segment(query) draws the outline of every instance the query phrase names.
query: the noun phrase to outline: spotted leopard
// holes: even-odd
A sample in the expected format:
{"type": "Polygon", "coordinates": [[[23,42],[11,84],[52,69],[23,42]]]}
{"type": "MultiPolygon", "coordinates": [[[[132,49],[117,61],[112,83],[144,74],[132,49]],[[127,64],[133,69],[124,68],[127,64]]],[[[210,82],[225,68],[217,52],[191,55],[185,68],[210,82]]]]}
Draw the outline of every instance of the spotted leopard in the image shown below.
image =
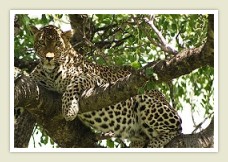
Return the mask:
{"type": "Polygon", "coordinates": [[[113,132],[116,137],[130,140],[131,142],[130,147],[162,147],[167,144],[170,140],[181,132],[181,120],[176,110],[172,108],[161,93],[156,90],[152,90],[144,94],[135,96],[111,106],[102,108],[100,110],[83,113],[79,113],[79,103],[80,95],[84,90],[107,83],[115,82],[119,79],[131,74],[131,71],[123,68],[111,68],[94,64],[84,59],[83,56],[76,52],[72,47],[70,43],[70,39],[72,35],[71,31],[63,32],[60,28],[50,25],[38,29],[32,25],[31,30],[34,36],[34,48],[40,60],[40,62],[31,74],[31,77],[39,84],[52,91],[56,91],[62,95],[62,116],[68,121],[72,121],[78,116],[81,121],[86,125],[104,133],[113,132]]]}

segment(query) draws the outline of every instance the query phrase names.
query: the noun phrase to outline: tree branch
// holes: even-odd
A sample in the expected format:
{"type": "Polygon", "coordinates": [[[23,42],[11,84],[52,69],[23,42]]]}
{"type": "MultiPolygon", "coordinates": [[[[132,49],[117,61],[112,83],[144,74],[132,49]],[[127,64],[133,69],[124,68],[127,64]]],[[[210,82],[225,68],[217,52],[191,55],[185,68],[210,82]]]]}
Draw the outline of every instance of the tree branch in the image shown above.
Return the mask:
{"type": "MultiPolygon", "coordinates": [[[[81,107],[86,107],[85,110],[89,110],[96,109],[94,103],[99,104],[98,108],[105,107],[111,105],[120,101],[125,100],[137,94],[138,90],[145,82],[149,80],[149,78],[146,78],[145,69],[150,67],[158,76],[159,82],[168,82],[175,78],[177,78],[183,75],[191,73],[194,70],[203,66],[214,66],[214,48],[213,50],[214,45],[212,45],[214,41],[213,37],[208,35],[207,42],[202,46],[197,48],[191,49],[186,49],[174,56],[170,59],[149,63],[144,67],[137,72],[132,74],[131,76],[118,81],[115,86],[106,84],[103,88],[99,88],[95,90],[91,89],[83,94],[83,98],[88,98],[85,102],[80,103],[81,107]],[[98,101],[102,100],[102,102],[98,101]],[[92,105],[90,109],[90,105],[92,105]]],[[[209,15],[209,26],[214,25],[210,21],[213,21],[213,15],[209,15]]],[[[213,33],[213,27],[208,27],[208,33],[213,33]]]]}
{"type": "Polygon", "coordinates": [[[35,120],[31,114],[26,110],[16,119],[15,118],[14,127],[14,147],[17,148],[27,148],[29,143],[29,141],[31,137],[35,123],[35,120]]]}
{"type": "MultiPolygon", "coordinates": [[[[27,76],[22,74],[19,80],[15,83],[14,94],[15,99],[14,102],[16,107],[24,107],[28,112],[32,114],[38,125],[42,126],[47,133],[60,147],[64,147],[68,148],[73,147],[81,147],[79,148],[88,147],[96,147],[95,143],[96,139],[95,138],[95,134],[91,132],[89,128],[85,127],[78,119],[73,122],[67,122],[62,118],[61,113],[61,95],[57,94],[53,92],[50,92],[43,88],[36,85],[36,83],[27,76]]],[[[14,136],[19,138],[21,137],[16,136],[17,131],[14,136]]]]}
{"type": "Polygon", "coordinates": [[[157,43],[149,36],[147,32],[145,32],[148,38],[151,42],[153,44],[156,46],[158,46],[164,51],[171,54],[176,54],[178,53],[174,48],[170,46],[163,36],[162,34],[157,28],[154,24],[155,16],[156,15],[151,15],[150,19],[145,18],[145,19],[147,23],[156,34],[158,36],[159,42],[160,43],[157,43]]]}
{"type": "Polygon", "coordinates": [[[164,147],[169,148],[213,148],[214,146],[214,119],[213,117],[208,127],[200,132],[195,134],[182,134],[176,137],[164,147]]]}
{"type": "MultiPolygon", "coordinates": [[[[87,147],[96,147],[95,143],[97,139],[95,134],[93,133],[78,120],[71,122],[66,122],[61,116],[61,102],[60,95],[49,92],[41,87],[37,87],[34,89],[26,90],[27,94],[17,93],[15,99],[17,100],[18,96],[25,96],[24,98],[21,98],[23,102],[16,102],[16,106],[22,106],[32,114],[36,120],[38,124],[42,126],[49,136],[61,147],[68,147],[66,148],[75,147],[81,147],[79,148],[87,147]],[[29,96],[34,99],[27,102],[26,99],[29,100],[26,96],[29,96]]],[[[212,147],[213,143],[214,121],[212,120],[210,125],[206,129],[199,133],[190,135],[181,135],[175,138],[168,144],[165,147],[179,148],[184,147],[190,148],[195,147],[212,147]],[[195,141],[193,145],[193,141],[195,141]]],[[[15,87],[17,89],[24,83],[29,85],[35,84],[31,79],[26,76],[22,76],[18,83],[15,87]]],[[[81,103],[86,102],[86,100],[90,100],[90,98],[84,98],[80,103],[82,112],[89,111],[81,103]]],[[[93,103],[93,107],[97,108],[95,103],[93,103]]],[[[16,139],[21,137],[15,136],[18,134],[14,134],[16,139]]],[[[27,85],[23,85],[23,87],[27,85]]]]}
{"type": "Polygon", "coordinates": [[[208,29],[207,33],[207,42],[203,45],[197,48],[190,49],[186,49],[182,51],[170,59],[158,61],[154,63],[154,62],[150,63],[143,68],[145,68],[149,67],[154,69],[153,70],[158,76],[159,80],[167,82],[175,78],[177,78],[183,75],[188,74],[194,70],[201,67],[205,66],[209,66],[213,67],[214,65],[214,33],[213,29],[214,25],[214,19],[213,15],[209,15],[208,29]]]}

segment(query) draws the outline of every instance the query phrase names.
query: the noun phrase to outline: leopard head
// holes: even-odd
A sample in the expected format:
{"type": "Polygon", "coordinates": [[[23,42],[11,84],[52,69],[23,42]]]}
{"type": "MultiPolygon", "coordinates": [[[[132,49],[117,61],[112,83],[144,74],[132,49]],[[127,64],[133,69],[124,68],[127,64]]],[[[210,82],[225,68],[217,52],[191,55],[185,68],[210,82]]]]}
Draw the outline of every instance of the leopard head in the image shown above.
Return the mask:
{"type": "Polygon", "coordinates": [[[63,32],[62,30],[57,27],[52,25],[49,25],[38,29],[34,26],[31,26],[31,30],[33,34],[34,38],[34,48],[37,55],[40,59],[40,61],[42,64],[44,68],[50,71],[54,69],[55,67],[59,65],[62,56],[63,58],[65,54],[67,53],[65,52],[71,48],[70,41],[71,35],[72,37],[72,32],[70,31],[63,32]]]}

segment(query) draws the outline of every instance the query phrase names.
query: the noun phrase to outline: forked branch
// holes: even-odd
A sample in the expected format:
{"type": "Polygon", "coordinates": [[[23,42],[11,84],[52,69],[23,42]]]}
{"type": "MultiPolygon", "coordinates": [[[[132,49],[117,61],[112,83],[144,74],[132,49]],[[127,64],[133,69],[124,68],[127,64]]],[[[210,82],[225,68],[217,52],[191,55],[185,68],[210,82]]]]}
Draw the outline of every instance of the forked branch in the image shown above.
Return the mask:
{"type": "Polygon", "coordinates": [[[155,15],[151,15],[150,18],[144,18],[144,19],[146,22],[156,34],[159,40],[159,42],[157,42],[150,37],[148,33],[149,32],[145,32],[148,38],[151,42],[153,44],[156,46],[160,47],[162,50],[170,54],[177,54],[178,52],[178,51],[174,49],[175,48],[170,45],[169,44],[163,36],[162,34],[157,28],[154,24],[155,19],[155,15]]]}

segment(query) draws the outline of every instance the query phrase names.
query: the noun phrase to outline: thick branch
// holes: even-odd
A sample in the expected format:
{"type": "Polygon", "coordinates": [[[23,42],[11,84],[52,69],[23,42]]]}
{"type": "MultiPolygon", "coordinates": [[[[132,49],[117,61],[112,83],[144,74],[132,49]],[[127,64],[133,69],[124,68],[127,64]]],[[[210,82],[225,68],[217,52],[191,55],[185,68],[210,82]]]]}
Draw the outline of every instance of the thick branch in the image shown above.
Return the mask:
{"type": "Polygon", "coordinates": [[[164,147],[169,148],[213,148],[214,146],[214,117],[211,121],[211,122],[207,128],[200,132],[195,134],[182,134],[176,137],[169,143],[164,147]]]}
{"type": "Polygon", "coordinates": [[[14,147],[17,148],[27,148],[29,143],[30,138],[32,134],[35,123],[35,120],[31,114],[26,110],[16,119],[15,118],[14,129],[14,147]]]}
{"type": "Polygon", "coordinates": [[[17,58],[18,57],[14,57],[14,66],[15,66],[21,69],[26,69],[24,68],[28,69],[28,72],[30,72],[36,67],[39,62],[37,59],[37,61],[33,61],[33,62],[17,58]]]}
{"type": "Polygon", "coordinates": [[[75,50],[81,54],[85,54],[85,50],[82,48],[86,48],[88,45],[86,41],[88,40],[90,42],[93,37],[94,31],[94,27],[92,23],[91,22],[90,18],[85,14],[69,14],[69,18],[71,23],[71,26],[74,31],[74,34],[71,41],[75,50]]]}
{"type": "Polygon", "coordinates": [[[147,68],[151,68],[158,76],[158,80],[161,82],[167,82],[175,78],[177,78],[183,75],[191,73],[195,69],[205,66],[213,66],[214,60],[214,51],[211,47],[211,42],[213,42],[212,38],[208,38],[208,42],[203,46],[197,48],[184,50],[172,58],[168,60],[164,60],[153,63],[155,62],[150,63],[142,69],[137,73],[132,74],[130,77],[120,80],[114,85],[106,85],[102,87],[96,89],[91,89],[85,92],[82,97],[87,99],[80,103],[83,113],[84,109],[85,111],[94,109],[108,106],[123,100],[125,100],[137,94],[138,90],[147,80],[144,76],[146,75],[144,69],[147,68]]]}
{"type": "MultiPolygon", "coordinates": [[[[163,60],[159,61],[153,65],[152,66],[153,70],[158,76],[159,80],[166,82],[167,82],[175,78],[177,78],[183,75],[191,73],[194,70],[203,66],[210,65],[208,62],[213,61],[214,58],[212,57],[211,56],[210,60],[206,59],[204,59],[204,55],[206,55],[207,54],[202,51],[202,47],[197,48],[184,50],[169,60],[163,60]]],[[[149,66],[150,68],[150,64],[148,64],[147,67],[149,66]]]]}
{"type": "MultiPolygon", "coordinates": [[[[207,42],[202,46],[197,48],[189,49],[184,50],[169,60],[160,61],[155,64],[155,66],[153,62],[153,69],[156,74],[158,74],[159,80],[166,81],[168,81],[172,79],[180,77],[182,75],[188,74],[194,70],[196,69],[207,65],[213,67],[214,65],[214,30],[213,32],[214,26],[214,17],[213,15],[209,15],[208,29],[207,34],[207,42]]],[[[150,67],[150,63],[146,66],[150,67]]]]}
{"type": "Polygon", "coordinates": [[[82,93],[82,98],[80,102],[80,106],[81,108],[80,112],[85,112],[93,110],[97,110],[101,108],[109,106],[121,101],[123,101],[133,96],[137,95],[138,91],[138,88],[144,85],[146,81],[146,78],[142,76],[136,75],[129,75],[131,76],[121,79],[114,84],[106,84],[101,87],[96,88],[92,88],[88,90],[84,91],[83,95],[82,93]]]}
{"type": "MultiPolygon", "coordinates": [[[[85,127],[79,120],[72,122],[66,122],[61,116],[61,96],[53,92],[49,92],[45,89],[36,85],[36,83],[31,80],[28,76],[22,75],[15,84],[14,94],[15,100],[14,99],[15,105],[13,106],[19,107],[23,107],[30,112],[35,119],[38,124],[44,128],[49,136],[61,147],[68,147],[66,148],[75,147],[81,147],[79,148],[88,147],[96,147],[94,143],[95,143],[95,135],[91,132],[89,128],[85,127]]],[[[15,132],[15,138],[21,138],[17,136],[17,132],[15,132]]]]}

